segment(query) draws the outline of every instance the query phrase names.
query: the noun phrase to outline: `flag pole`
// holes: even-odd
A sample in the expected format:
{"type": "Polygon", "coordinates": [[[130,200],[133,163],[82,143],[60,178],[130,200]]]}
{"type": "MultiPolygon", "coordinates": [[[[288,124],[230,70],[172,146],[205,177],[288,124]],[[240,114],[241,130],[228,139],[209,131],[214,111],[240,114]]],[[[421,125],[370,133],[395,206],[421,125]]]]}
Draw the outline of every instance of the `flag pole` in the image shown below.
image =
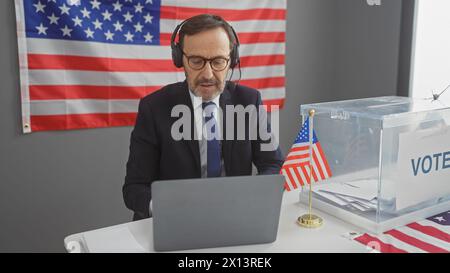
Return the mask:
{"type": "Polygon", "coordinates": [[[323,219],[316,215],[312,214],[312,183],[313,185],[311,169],[312,171],[312,148],[314,135],[313,124],[313,119],[315,112],[314,108],[309,111],[309,118],[308,120],[309,124],[308,129],[309,127],[309,135],[308,133],[309,139],[309,175],[308,179],[309,185],[309,213],[303,215],[299,217],[297,221],[300,226],[308,228],[315,228],[320,227],[323,223],[323,219]]]}

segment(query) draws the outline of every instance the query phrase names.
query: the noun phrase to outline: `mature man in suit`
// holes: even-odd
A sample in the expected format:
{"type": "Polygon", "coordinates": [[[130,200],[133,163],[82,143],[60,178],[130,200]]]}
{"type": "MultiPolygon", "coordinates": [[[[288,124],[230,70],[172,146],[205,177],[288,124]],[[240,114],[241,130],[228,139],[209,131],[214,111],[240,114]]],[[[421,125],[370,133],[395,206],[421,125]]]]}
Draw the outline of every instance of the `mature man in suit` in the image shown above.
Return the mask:
{"type": "MultiPolygon", "coordinates": [[[[238,51],[239,42],[236,34],[230,25],[219,16],[203,14],[191,18],[178,25],[172,36],[172,53],[175,66],[184,68],[186,81],[168,85],[140,100],[135,127],[131,134],[129,158],[127,164],[125,182],[123,188],[123,196],[127,207],[134,211],[134,220],[150,217],[151,183],[156,180],[181,179],[207,177],[252,175],[252,162],[256,167],[259,174],[274,174],[279,172],[283,162],[283,157],[278,146],[271,150],[262,149],[262,145],[274,139],[263,140],[259,134],[252,140],[247,132],[245,139],[235,139],[236,131],[233,138],[212,138],[205,134],[205,124],[210,124],[210,132],[221,132],[225,137],[227,128],[226,124],[227,106],[261,106],[261,97],[259,91],[226,80],[228,71],[240,63],[238,51]],[[181,104],[190,110],[191,138],[178,140],[173,135],[173,126],[179,118],[172,116],[172,110],[181,104]],[[174,42],[178,33],[179,43],[174,42]],[[205,137],[198,140],[198,136],[203,134],[205,137]]],[[[258,127],[250,125],[250,119],[246,116],[246,128],[252,130],[258,127]]]]}

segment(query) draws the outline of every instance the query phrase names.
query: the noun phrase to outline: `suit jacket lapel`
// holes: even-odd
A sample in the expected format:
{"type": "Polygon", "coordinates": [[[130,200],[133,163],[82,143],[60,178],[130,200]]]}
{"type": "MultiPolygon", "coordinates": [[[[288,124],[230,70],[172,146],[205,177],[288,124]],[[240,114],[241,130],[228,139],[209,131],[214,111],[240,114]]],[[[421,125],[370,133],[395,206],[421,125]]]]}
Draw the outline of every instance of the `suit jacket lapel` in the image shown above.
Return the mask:
{"type": "MultiPolygon", "coordinates": [[[[173,106],[181,104],[189,107],[191,117],[190,115],[191,136],[190,140],[183,139],[182,142],[186,144],[189,148],[192,156],[196,165],[197,174],[200,178],[201,174],[200,154],[199,147],[199,141],[194,138],[196,131],[195,125],[194,112],[191,99],[189,93],[190,92],[186,81],[182,82],[182,88],[177,89],[177,92],[174,92],[174,97],[172,101],[175,102],[173,106]]],[[[177,119],[176,117],[174,121],[177,119]]]]}

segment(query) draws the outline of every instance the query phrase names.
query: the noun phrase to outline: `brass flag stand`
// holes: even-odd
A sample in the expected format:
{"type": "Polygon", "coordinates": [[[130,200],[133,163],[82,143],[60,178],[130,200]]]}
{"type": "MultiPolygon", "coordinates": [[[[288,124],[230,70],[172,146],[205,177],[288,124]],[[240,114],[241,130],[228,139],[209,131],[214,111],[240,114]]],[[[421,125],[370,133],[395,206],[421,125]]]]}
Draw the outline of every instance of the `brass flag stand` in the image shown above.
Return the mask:
{"type": "Polygon", "coordinates": [[[312,214],[312,184],[313,182],[311,178],[312,161],[312,157],[313,133],[313,119],[315,112],[314,108],[309,111],[309,168],[309,175],[308,179],[309,185],[309,213],[301,216],[297,219],[297,223],[301,226],[307,228],[315,228],[320,227],[323,223],[323,219],[316,215],[312,214]]]}

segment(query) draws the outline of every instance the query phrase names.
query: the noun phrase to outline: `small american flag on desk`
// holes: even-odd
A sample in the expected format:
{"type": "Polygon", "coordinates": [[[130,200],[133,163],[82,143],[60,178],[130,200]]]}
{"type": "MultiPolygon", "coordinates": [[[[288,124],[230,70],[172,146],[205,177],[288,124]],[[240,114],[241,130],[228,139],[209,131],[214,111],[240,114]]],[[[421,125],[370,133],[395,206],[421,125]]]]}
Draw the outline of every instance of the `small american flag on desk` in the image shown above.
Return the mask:
{"type": "Polygon", "coordinates": [[[290,191],[301,187],[309,183],[310,180],[309,175],[311,172],[312,180],[316,182],[328,178],[332,176],[331,170],[321,146],[313,129],[313,133],[311,159],[312,165],[311,171],[309,171],[310,163],[310,141],[309,136],[310,132],[309,117],[304,123],[294,143],[289,152],[281,169],[280,173],[283,174],[286,180],[285,185],[286,190],[290,191]]]}
{"type": "Polygon", "coordinates": [[[450,210],[435,216],[394,229],[387,231],[380,235],[363,234],[353,237],[354,240],[374,249],[378,252],[387,253],[450,253],[450,210]]]}
{"type": "MultiPolygon", "coordinates": [[[[134,125],[139,99],[165,85],[186,79],[182,69],[175,68],[171,59],[170,38],[173,31],[180,22],[197,14],[208,13],[220,15],[234,27],[239,36],[242,73],[241,84],[258,89],[261,93],[264,104],[282,106],[285,98],[285,52],[286,0],[15,0],[20,68],[23,132],[27,133],[44,130],[57,130],[134,125]]],[[[234,73],[235,80],[239,73],[234,73]]]]}

